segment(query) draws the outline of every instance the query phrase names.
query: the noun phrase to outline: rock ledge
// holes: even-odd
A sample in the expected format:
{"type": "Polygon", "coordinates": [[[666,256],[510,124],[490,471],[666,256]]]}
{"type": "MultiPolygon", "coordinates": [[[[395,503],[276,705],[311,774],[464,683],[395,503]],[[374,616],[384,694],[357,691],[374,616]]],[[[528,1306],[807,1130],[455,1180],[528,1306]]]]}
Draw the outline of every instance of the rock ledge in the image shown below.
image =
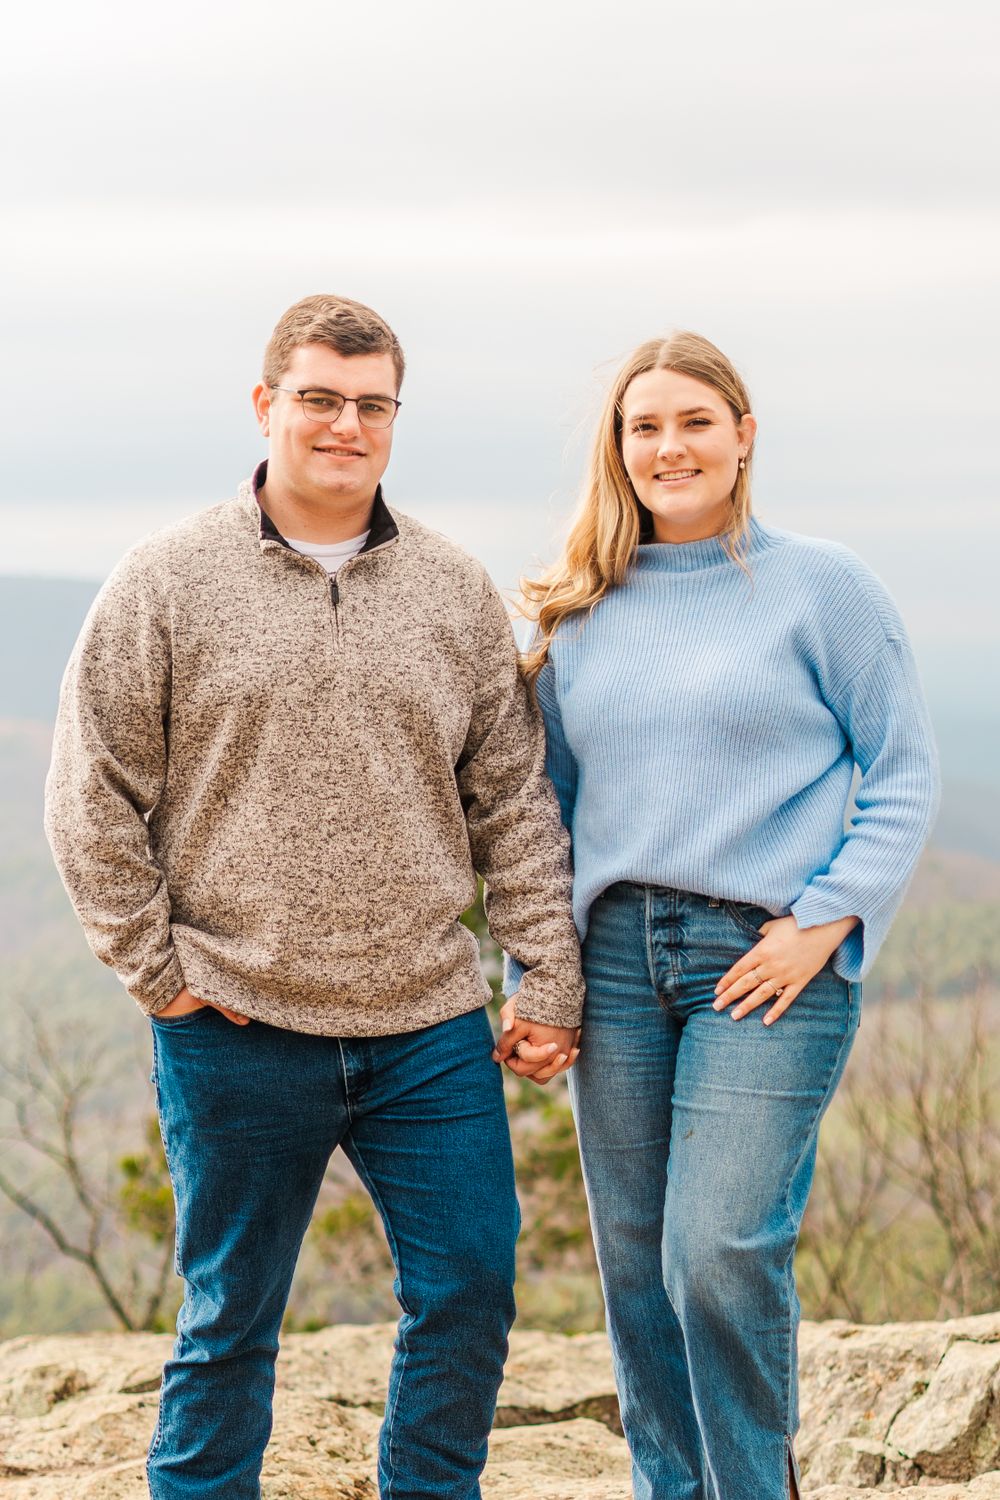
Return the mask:
{"type": "MultiPolygon", "coordinates": [[[[932,1486],[937,1500],[1000,1500],[1000,1313],[949,1322],[864,1326],[840,1322],[802,1325],[802,1428],[798,1443],[805,1492],[822,1500],[887,1499],[932,1486]]],[[[171,1348],[169,1335],[106,1335],[17,1338],[0,1345],[0,1495],[5,1500],[145,1500],[144,1455],[155,1420],[161,1364],[171,1348]]],[[[515,1331],[483,1488],[484,1500],[628,1500],[631,1491],[606,1338],[601,1334],[570,1336],[515,1331]]],[[[393,1336],[392,1325],[340,1326],[286,1338],[279,1360],[274,1435],[264,1464],[263,1500],[377,1500],[374,1457],[393,1336]]]]}

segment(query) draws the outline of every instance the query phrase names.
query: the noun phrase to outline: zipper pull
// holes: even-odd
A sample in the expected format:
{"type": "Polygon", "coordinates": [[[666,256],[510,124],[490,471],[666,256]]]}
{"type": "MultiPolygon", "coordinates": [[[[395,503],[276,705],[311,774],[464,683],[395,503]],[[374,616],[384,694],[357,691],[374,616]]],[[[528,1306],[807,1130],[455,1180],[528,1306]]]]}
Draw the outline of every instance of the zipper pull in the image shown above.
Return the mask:
{"type": "Polygon", "coordinates": [[[335,609],[338,606],[340,597],[338,585],[335,578],[331,578],[330,584],[332,604],[335,609]]]}

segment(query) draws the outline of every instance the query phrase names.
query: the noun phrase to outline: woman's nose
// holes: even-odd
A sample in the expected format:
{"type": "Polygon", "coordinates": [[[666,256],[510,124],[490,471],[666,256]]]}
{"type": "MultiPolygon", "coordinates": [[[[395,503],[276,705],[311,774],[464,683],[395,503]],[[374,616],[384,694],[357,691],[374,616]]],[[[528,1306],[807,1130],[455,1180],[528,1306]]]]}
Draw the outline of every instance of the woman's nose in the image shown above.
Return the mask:
{"type": "Polygon", "coordinates": [[[657,453],[660,458],[673,460],[679,458],[685,451],[684,444],[681,438],[676,434],[664,433],[658,446],[657,453]]]}

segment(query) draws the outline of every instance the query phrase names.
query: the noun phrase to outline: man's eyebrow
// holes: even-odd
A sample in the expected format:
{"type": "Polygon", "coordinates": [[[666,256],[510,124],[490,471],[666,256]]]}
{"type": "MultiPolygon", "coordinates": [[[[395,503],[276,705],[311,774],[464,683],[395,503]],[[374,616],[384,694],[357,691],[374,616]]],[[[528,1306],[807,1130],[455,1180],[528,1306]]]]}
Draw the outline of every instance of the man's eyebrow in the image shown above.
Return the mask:
{"type": "MultiPolygon", "coordinates": [[[[336,391],[331,388],[311,386],[301,390],[312,393],[328,395],[343,396],[342,392],[336,391]]],[[[392,401],[396,399],[384,393],[368,392],[364,392],[357,398],[346,398],[349,399],[375,399],[392,401]]]]}

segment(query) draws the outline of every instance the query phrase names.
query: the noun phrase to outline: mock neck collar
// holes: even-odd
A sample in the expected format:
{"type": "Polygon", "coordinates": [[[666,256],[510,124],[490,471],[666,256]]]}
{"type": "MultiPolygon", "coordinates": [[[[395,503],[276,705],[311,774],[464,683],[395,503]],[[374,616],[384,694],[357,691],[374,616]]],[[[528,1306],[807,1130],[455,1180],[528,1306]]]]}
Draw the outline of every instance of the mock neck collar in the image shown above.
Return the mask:
{"type": "MultiPolygon", "coordinates": [[[[637,567],[642,571],[673,572],[694,572],[723,565],[733,566],[732,560],[725,548],[721,535],[683,543],[641,543],[636,550],[637,567]]],[[[745,557],[750,558],[773,545],[772,534],[751,516],[748,530],[745,557]]]]}
{"type": "MultiPolygon", "coordinates": [[[[369,524],[368,536],[358,555],[369,552],[398,537],[398,528],[383,498],[381,483],[375,493],[369,524]]],[[[266,459],[260,462],[253,473],[250,482],[251,495],[259,514],[259,534],[261,542],[272,541],[286,547],[290,545],[261,504],[260,493],[265,485],[268,465],[266,459]]]]}

